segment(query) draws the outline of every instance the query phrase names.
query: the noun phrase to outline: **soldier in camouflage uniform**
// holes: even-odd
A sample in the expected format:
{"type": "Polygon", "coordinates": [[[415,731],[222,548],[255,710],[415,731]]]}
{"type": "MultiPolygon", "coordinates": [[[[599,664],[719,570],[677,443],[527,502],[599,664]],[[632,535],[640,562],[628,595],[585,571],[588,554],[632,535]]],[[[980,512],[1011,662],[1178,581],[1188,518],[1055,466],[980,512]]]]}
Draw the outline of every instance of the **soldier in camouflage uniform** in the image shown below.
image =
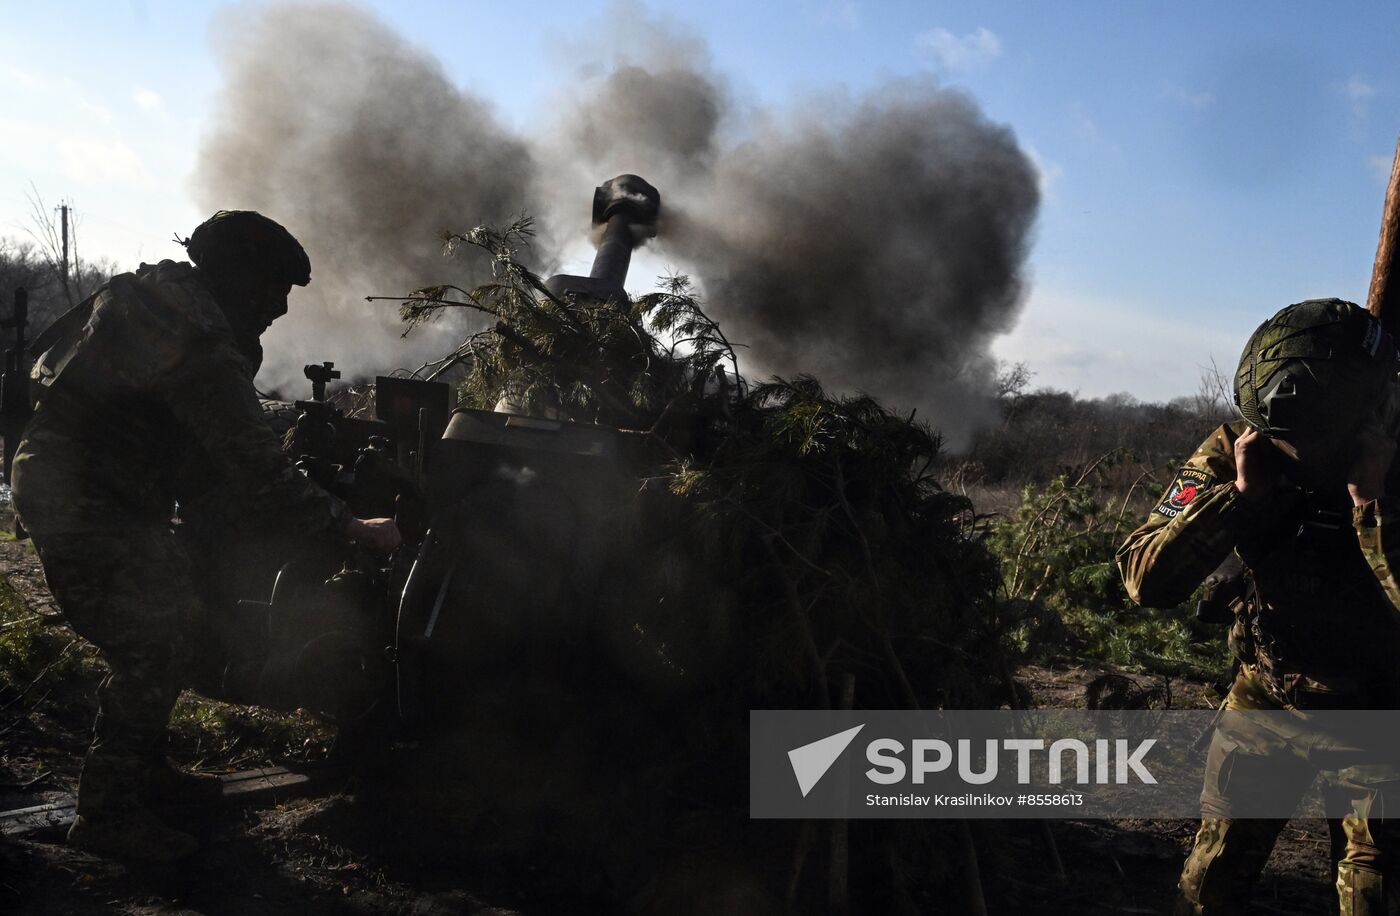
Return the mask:
{"type": "Polygon", "coordinates": [[[1329,822],[1340,910],[1344,914],[1400,913],[1400,822],[1367,816],[1388,796],[1393,807],[1400,798],[1400,767],[1385,762],[1346,766],[1321,761],[1315,749],[1325,737],[1307,726],[1306,711],[1318,709],[1392,709],[1400,702],[1400,586],[1387,553],[1400,550],[1389,531],[1400,522],[1385,485],[1395,450],[1396,348],[1375,318],[1351,303],[1330,298],[1291,305],[1261,326],[1248,343],[1236,379],[1236,400],[1244,419],[1216,429],[1188,460],[1146,522],[1121,546],[1117,559],[1128,593],[1140,604],[1164,608],[1179,605],[1233,551],[1245,564],[1248,600],[1238,602],[1228,642],[1239,663],[1226,708],[1299,711],[1298,726],[1285,735],[1253,723],[1216,731],[1209,751],[1202,797],[1203,820],[1180,880],[1177,914],[1233,914],[1246,912],[1249,895],[1285,821],[1232,818],[1232,804],[1248,797],[1255,773],[1288,774],[1300,798],[1320,772],[1328,802],[1356,813],[1329,822]]]}
{"type": "Polygon", "coordinates": [[[169,716],[181,687],[190,652],[187,626],[202,613],[187,558],[170,528],[176,501],[197,496],[182,490],[180,468],[206,465],[251,508],[287,528],[309,533],[335,531],[375,548],[390,549],[398,543],[398,530],[390,519],[361,520],[291,466],[262,415],[252,380],[262,355],[257,338],[285,310],[290,286],[309,283],[309,263],[300,244],[278,223],[250,211],[222,211],[197,229],[185,243],[194,265],[165,261],[117,276],[40,338],[34,376],[38,386],[38,406],[15,456],[13,480],[14,503],[33,540],[53,593],[71,627],[99,648],[111,671],[100,686],[94,738],[84,763],[70,843],[98,852],[152,860],[179,858],[196,848],[195,839],[162,823],[147,805],[201,788],[191,774],[175,772],[162,754],[169,716]]]}

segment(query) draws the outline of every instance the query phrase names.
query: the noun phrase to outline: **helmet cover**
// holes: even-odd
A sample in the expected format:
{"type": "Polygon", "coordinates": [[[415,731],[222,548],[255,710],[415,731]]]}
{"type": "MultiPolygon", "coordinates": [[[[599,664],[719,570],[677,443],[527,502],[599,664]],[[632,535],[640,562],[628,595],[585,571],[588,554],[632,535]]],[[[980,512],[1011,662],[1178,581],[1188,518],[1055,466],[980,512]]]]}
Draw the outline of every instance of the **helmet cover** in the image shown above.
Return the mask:
{"type": "Polygon", "coordinates": [[[1377,319],[1356,304],[1337,299],[1314,299],[1290,305],[1259,326],[1244,349],[1235,378],[1235,402],[1242,418],[1252,427],[1270,437],[1318,440],[1351,434],[1374,406],[1386,383],[1396,378],[1396,345],[1377,319]]]}
{"type": "Polygon", "coordinates": [[[194,230],[193,234],[183,242],[191,259],[202,271],[217,276],[254,276],[272,281],[305,286],[310,282],[310,263],[305,251],[297,240],[283,226],[255,211],[221,210],[194,230]]]}

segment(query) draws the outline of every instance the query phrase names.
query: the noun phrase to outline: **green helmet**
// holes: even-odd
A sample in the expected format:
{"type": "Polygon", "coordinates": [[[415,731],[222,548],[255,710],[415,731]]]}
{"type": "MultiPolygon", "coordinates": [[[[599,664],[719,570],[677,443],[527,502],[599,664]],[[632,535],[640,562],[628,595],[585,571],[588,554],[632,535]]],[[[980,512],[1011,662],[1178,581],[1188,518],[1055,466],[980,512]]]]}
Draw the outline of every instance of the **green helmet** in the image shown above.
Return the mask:
{"type": "Polygon", "coordinates": [[[280,224],[254,211],[224,210],[218,212],[195,229],[191,237],[183,242],[191,259],[202,270],[213,275],[259,275],[271,281],[306,286],[310,281],[310,266],[308,257],[299,242],[280,224]]]}
{"type": "Polygon", "coordinates": [[[1314,299],[1287,306],[1263,324],[1252,335],[1241,358],[1235,380],[1235,403],[1244,421],[1266,436],[1287,439],[1296,437],[1316,441],[1351,435],[1375,402],[1387,382],[1396,379],[1397,351],[1391,336],[1382,329],[1379,321],[1358,305],[1338,299],[1314,299]]]}

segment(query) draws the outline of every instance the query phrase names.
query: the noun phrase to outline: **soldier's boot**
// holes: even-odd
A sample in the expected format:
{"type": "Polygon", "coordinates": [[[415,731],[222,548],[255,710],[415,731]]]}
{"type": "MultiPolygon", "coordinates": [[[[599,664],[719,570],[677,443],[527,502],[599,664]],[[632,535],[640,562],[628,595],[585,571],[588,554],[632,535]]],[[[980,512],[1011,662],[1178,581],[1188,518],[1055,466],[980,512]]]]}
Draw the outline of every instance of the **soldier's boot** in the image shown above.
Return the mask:
{"type": "Polygon", "coordinates": [[[154,762],[150,757],[108,754],[98,749],[89,749],[79,781],[76,818],[68,834],[69,845],[95,854],[120,860],[148,862],[170,862],[186,857],[199,847],[195,837],[161,823],[147,807],[143,796],[154,762]]]}
{"type": "Polygon", "coordinates": [[[70,846],[101,856],[123,861],[158,862],[172,862],[189,856],[199,848],[199,843],[193,836],[160,823],[150,812],[138,809],[122,812],[77,816],[67,835],[67,841],[70,846]]]}
{"type": "MultiPolygon", "coordinates": [[[[1393,870],[1395,857],[1400,851],[1400,833],[1389,819],[1381,818],[1362,818],[1352,815],[1339,820],[1329,820],[1340,916],[1387,916],[1400,912],[1400,900],[1396,899],[1398,889],[1393,881],[1386,881],[1386,873],[1393,870]]],[[[1379,801],[1379,793],[1373,793],[1365,802],[1367,811],[1379,801]]]]}
{"type": "Polygon", "coordinates": [[[222,794],[222,783],[217,775],[204,773],[196,773],[180,769],[168,760],[162,759],[151,768],[145,785],[144,798],[152,805],[194,805],[218,802],[222,794]]]}
{"type": "Polygon", "coordinates": [[[1389,908],[1386,899],[1383,875],[1373,868],[1361,867],[1343,862],[1338,864],[1336,885],[1338,893],[1340,916],[1386,916],[1397,911],[1389,908]]]}
{"type": "Polygon", "coordinates": [[[1193,848],[1185,863],[1178,886],[1179,892],[1173,916],[1234,916],[1248,912],[1249,897],[1285,821],[1207,817],[1202,819],[1193,848]]]}

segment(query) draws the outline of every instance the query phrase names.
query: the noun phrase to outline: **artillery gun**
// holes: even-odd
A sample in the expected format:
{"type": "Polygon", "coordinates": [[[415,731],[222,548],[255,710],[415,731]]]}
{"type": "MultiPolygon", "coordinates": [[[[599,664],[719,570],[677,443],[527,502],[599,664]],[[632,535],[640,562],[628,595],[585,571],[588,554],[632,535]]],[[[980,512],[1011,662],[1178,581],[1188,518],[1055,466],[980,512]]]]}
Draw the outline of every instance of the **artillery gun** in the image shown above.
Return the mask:
{"type": "MultiPolygon", "coordinates": [[[[343,542],[286,536],[219,499],[182,504],[180,530],[201,569],[210,615],[198,689],[209,696],[275,707],[316,709],[341,726],[334,753],[349,761],[392,764],[362,769],[354,804],[390,842],[425,837],[475,874],[517,876],[505,892],[539,894],[549,873],[568,894],[591,888],[634,911],[645,891],[648,912],[781,912],[773,897],[821,896],[823,874],[802,866],[813,835],[748,818],[748,709],[855,703],[858,670],[864,706],[889,709],[940,665],[953,666],[936,697],[943,703],[970,653],[958,641],[979,615],[981,589],[954,588],[944,575],[970,575],[989,592],[994,569],[953,518],[957,509],[922,476],[937,449],[933,436],[868,402],[827,398],[813,380],[747,389],[728,341],[683,291],[618,303],[634,245],[655,232],[660,195],[636,176],[619,176],[594,194],[599,250],[589,277],[555,276],[544,283],[512,272],[488,354],[462,387],[484,410],[455,407],[447,384],[379,377],[372,411],[346,408],[325,389],[337,372],[329,362],[306,367],[312,396],[268,411],[298,466],[365,517],[394,515],[406,539],[387,561],[343,542]],[[882,604],[886,629],[851,609],[868,595],[878,567],[918,585],[882,604]],[[831,417],[821,449],[790,431],[813,408],[831,417]],[[907,669],[888,640],[890,627],[937,636],[910,642],[907,669]],[[919,573],[930,557],[944,557],[932,576],[919,573]],[[622,427],[583,423],[584,411],[622,427]],[[885,677],[871,661],[892,656],[885,677]]],[[[852,844],[841,825],[832,827],[831,895],[844,896],[852,849],[882,868],[894,861],[888,843],[852,844]]]]}
{"type": "MultiPolygon", "coordinates": [[[[448,714],[467,686],[463,679],[508,666],[520,671],[566,664],[601,598],[609,558],[634,548],[626,534],[637,526],[617,513],[628,501],[617,431],[552,417],[529,416],[505,391],[495,411],[454,408],[447,383],[381,376],[375,380],[373,417],[348,416],[327,398],[327,385],[341,376],[332,362],[305,366],[312,390],[307,400],[264,403],[264,412],[296,466],[324,488],[345,500],[357,517],[395,517],[405,542],[387,564],[330,536],[320,540],[286,535],[245,516],[235,494],[218,487],[178,508],[177,529],[189,549],[208,610],[194,686],[210,697],[283,709],[310,708],[340,723],[424,723],[448,714]]],[[[592,211],[599,248],[590,276],[555,275],[545,284],[552,295],[596,302],[621,296],[633,248],[655,235],[661,195],[636,175],[621,175],[596,188],[592,211]]],[[[16,290],[13,314],[0,325],[14,331],[14,346],[6,352],[0,412],[7,483],[11,458],[29,416],[26,293],[16,290]]],[[[80,307],[62,318],[34,344],[38,346],[85,313],[80,307]]]]}
{"type": "MultiPolygon", "coordinates": [[[[446,383],[391,377],[375,379],[373,419],[347,416],[326,399],[326,384],[339,376],[332,362],[305,367],[313,396],[295,403],[292,423],[285,403],[265,405],[296,465],[362,517],[394,516],[405,536],[404,544],[388,564],[341,544],[294,539],[241,521],[235,505],[181,506],[184,533],[203,569],[215,618],[200,690],[219,698],[286,709],[303,707],[322,712],[363,738],[366,730],[381,738],[385,729],[437,727],[461,717],[464,697],[479,695],[485,684],[535,685],[596,677],[598,648],[617,641],[621,609],[643,597],[629,568],[640,551],[645,512],[625,471],[627,444],[615,429],[530,414],[506,392],[494,411],[452,407],[452,391],[446,383]]],[[[592,221],[601,240],[590,276],[552,276],[545,285],[554,296],[599,300],[621,296],[633,248],[655,233],[661,196],[642,178],[623,174],[595,190],[592,221]]]]}
{"type": "MultiPolygon", "coordinates": [[[[388,559],[348,546],[340,538],[292,536],[247,517],[230,493],[215,487],[204,501],[180,505],[179,531],[189,547],[209,611],[194,687],[208,697],[281,709],[310,708],[340,726],[333,754],[350,763],[377,759],[390,745],[411,746],[365,791],[419,793],[401,805],[442,833],[460,836],[482,823],[519,823],[518,847],[532,846],[542,822],[565,854],[551,857],[594,875],[655,854],[673,800],[648,793],[614,757],[624,747],[629,761],[660,761],[671,770],[689,720],[678,714],[724,657],[726,614],[711,613],[683,639],[664,637],[648,622],[684,601],[716,611],[729,599],[689,558],[666,488],[649,486],[634,473],[638,437],[550,412],[532,415],[506,391],[494,411],[454,407],[451,387],[441,382],[381,376],[375,380],[372,416],[340,408],[326,388],[339,374],[331,362],[306,366],[310,398],[264,405],[295,465],[364,517],[394,516],[405,538],[402,547],[388,559]],[[553,767],[550,779],[520,778],[553,767]]],[[[621,297],[633,248],[655,233],[661,195],[641,178],[624,174],[596,191],[592,218],[600,240],[590,276],[555,275],[545,285],[552,295],[581,303],[621,297]]]]}

